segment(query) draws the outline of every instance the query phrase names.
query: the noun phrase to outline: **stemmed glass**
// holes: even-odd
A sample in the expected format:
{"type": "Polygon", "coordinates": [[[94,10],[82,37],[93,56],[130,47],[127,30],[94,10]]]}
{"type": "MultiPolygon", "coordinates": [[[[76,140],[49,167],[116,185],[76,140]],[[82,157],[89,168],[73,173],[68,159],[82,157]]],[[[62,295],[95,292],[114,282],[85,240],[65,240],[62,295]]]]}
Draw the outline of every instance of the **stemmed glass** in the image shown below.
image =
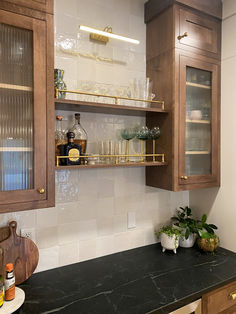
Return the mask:
{"type": "Polygon", "coordinates": [[[132,128],[126,128],[121,130],[121,136],[125,141],[126,139],[125,153],[126,157],[126,161],[128,162],[130,161],[129,154],[129,150],[130,152],[129,146],[130,140],[134,138],[135,136],[135,130],[132,128]]]}
{"type": "MultiPolygon", "coordinates": [[[[161,131],[160,133],[160,129],[157,125],[156,127],[153,127],[149,132],[149,138],[152,139],[153,143],[153,154],[155,154],[156,148],[156,140],[160,137],[161,131]]],[[[156,161],[156,157],[154,156],[153,155],[153,159],[154,163],[156,161]]]]}
{"type": "Polygon", "coordinates": [[[146,157],[142,156],[145,154],[145,148],[144,150],[145,142],[148,139],[149,135],[149,131],[148,127],[144,126],[140,127],[142,128],[137,129],[136,133],[136,137],[141,141],[141,156],[142,154],[141,162],[145,162],[146,161],[146,157]]]}

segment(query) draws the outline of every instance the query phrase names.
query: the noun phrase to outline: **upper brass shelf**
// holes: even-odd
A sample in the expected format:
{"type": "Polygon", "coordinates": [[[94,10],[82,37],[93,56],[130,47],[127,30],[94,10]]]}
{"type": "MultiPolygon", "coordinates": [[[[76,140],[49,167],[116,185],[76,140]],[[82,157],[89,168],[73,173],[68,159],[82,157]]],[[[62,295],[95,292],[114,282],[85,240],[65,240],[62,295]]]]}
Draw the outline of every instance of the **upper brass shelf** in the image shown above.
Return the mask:
{"type": "Polygon", "coordinates": [[[115,96],[103,94],[101,94],[79,91],[65,90],[55,89],[56,95],[56,99],[58,99],[58,96],[59,92],[71,93],[74,94],[91,96],[102,97],[113,99],[115,100],[115,105],[119,105],[118,102],[118,100],[124,100],[131,101],[144,102],[154,104],[160,104],[162,110],[165,110],[165,106],[164,101],[157,101],[144,99],[134,98],[125,97],[119,96],[115,96]]]}

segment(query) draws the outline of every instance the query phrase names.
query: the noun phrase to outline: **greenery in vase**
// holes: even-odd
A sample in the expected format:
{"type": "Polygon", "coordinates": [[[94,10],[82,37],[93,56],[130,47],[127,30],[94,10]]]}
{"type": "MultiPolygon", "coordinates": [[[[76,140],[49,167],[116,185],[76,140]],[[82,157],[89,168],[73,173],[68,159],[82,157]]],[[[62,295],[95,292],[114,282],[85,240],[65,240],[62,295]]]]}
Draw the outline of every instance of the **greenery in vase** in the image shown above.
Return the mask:
{"type": "Polygon", "coordinates": [[[178,242],[180,237],[181,239],[183,236],[181,232],[182,231],[180,231],[172,226],[163,226],[159,231],[155,233],[157,237],[160,237],[163,233],[170,237],[171,238],[173,238],[175,235],[175,248],[177,248],[178,242]]]}
{"type": "Polygon", "coordinates": [[[206,251],[214,251],[219,245],[219,237],[215,234],[215,230],[219,229],[218,228],[217,226],[213,224],[209,224],[205,221],[207,221],[207,215],[203,213],[202,218],[200,224],[199,223],[197,232],[199,237],[198,242],[199,247],[206,251]]]}
{"type": "Polygon", "coordinates": [[[177,216],[175,216],[171,218],[174,222],[174,224],[183,230],[185,239],[188,239],[191,233],[198,233],[198,228],[202,228],[201,227],[200,221],[191,218],[192,214],[192,210],[187,205],[185,208],[181,207],[180,208],[177,212],[177,216]]]}

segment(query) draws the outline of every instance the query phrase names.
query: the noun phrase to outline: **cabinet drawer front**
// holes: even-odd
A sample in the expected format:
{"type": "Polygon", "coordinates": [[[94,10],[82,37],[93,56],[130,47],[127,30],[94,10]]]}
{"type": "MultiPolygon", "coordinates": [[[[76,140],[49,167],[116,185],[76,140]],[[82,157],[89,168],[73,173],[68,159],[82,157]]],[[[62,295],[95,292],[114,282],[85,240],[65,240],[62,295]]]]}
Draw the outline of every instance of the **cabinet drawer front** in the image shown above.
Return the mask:
{"type": "Polygon", "coordinates": [[[229,308],[231,308],[235,309],[236,305],[236,281],[233,281],[235,282],[229,284],[210,293],[203,296],[202,301],[203,299],[203,313],[208,314],[227,313],[231,313],[229,308]]]}
{"type": "Polygon", "coordinates": [[[176,36],[180,36],[186,33],[188,34],[181,39],[177,39],[179,44],[183,49],[190,48],[196,48],[199,53],[204,52],[205,56],[206,55],[212,56],[212,54],[216,55],[220,55],[220,32],[219,25],[220,27],[220,22],[212,18],[208,17],[201,16],[193,13],[186,10],[180,9],[179,18],[180,18],[179,25],[179,34],[176,36]]]}

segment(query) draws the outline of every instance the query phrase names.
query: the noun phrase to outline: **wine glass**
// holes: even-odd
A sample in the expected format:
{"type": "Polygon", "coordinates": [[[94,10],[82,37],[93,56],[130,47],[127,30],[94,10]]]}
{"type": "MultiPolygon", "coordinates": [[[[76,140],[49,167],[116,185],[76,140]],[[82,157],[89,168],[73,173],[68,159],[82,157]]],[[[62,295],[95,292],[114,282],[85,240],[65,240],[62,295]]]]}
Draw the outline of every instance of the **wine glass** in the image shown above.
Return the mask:
{"type": "Polygon", "coordinates": [[[125,140],[126,140],[126,146],[125,150],[126,160],[128,162],[130,161],[129,156],[129,144],[130,140],[134,138],[135,136],[135,130],[132,128],[124,128],[126,129],[122,129],[120,135],[121,133],[121,137],[125,140]]]}
{"type": "Polygon", "coordinates": [[[153,143],[153,159],[154,163],[156,161],[156,157],[154,156],[156,149],[156,140],[160,137],[161,131],[160,133],[160,129],[157,125],[156,127],[154,127],[150,130],[149,134],[149,138],[152,139],[153,143]]]}
{"type": "Polygon", "coordinates": [[[141,162],[144,162],[146,159],[145,155],[144,157],[145,152],[144,148],[145,142],[148,138],[149,136],[149,131],[148,127],[144,126],[143,126],[139,128],[138,128],[136,132],[136,136],[141,142],[141,156],[142,154],[141,162]]]}

